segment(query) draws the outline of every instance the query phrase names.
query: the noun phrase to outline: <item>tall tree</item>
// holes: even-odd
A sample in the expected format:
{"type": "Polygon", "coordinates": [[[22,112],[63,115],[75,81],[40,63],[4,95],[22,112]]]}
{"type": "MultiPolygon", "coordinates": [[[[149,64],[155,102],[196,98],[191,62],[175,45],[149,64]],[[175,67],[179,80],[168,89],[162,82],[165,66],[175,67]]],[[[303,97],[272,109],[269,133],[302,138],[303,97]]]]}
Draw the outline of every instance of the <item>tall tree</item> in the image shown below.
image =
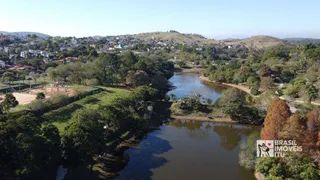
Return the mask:
{"type": "Polygon", "coordinates": [[[108,83],[112,83],[116,82],[116,76],[119,71],[120,63],[118,56],[115,54],[100,54],[100,55],[97,61],[96,60],[97,79],[103,84],[108,83]]]}
{"type": "Polygon", "coordinates": [[[5,95],[5,99],[4,100],[1,104],[2,113],[3,112],[4,112],[8,113],[10,109],[16,107],[19,103],[14,96],[10,93],[9,93],[5,95]]]}
{"type": "Polygon", "coordinates": [[[90,155],[96,154],[100,152],[103,144],[104,144],[104,138],[103,134],[104,130],[103,128],[104,124],[99,121],[101,117],[98,112],[92,109],[82,109],[84,110],[79,110],[75,112],[72,116],[71,123],[65,128],[65,132],[62,138],[62,145],[65,150],[64,158],[66,159],[68,164],[73,165],[77,164],[79,162],[89,160],[87,159],[92,157],[90,155]]]}
{"type": "Polygon", "coordinates": [[[304,141],[304,137],[303,134],[306,125],[304,117],[298,112],[296,112],[287,119],[283,124],[283,126],[281,132],[277,133],[280,135],[278,136],[280,139],[295,140],[299,143],[304,141]]]}
{"type": "Polygon", "coordinates": [[[310,149],[310,152],[319,151],[320,147],[320,109],[317,108],[310,112],[306,115],[306,122],[307,122],[306,126],[307,126],[305,134],[305,144],[304,144],[309,151],[310,149]]]}
{"type": "Polygon", "coordinates": [[[305,86],[306,93],[308,102],[311,103],[311,101],[317,98],[318,96],[318,91],[314,85],[310,83],[307,82],[305,86]]]}
{"type": "Polygon", "coordinates": [[[283,125],[288,118],[289,118],[291,114],[289,106],[287,105],[285,101],[280,99],[277,97],[275,97],[272,102],[268,109],[267,115],[264,121],[264,126],[261,132],[261,138],[265,140],[271,140],[276,139],[278,138],[278,134],[282,129],[283,125]]]}
{"type": "Polygon", "coordinates": [[[126,75],[127,77],[127,72],[131,70],[134,70],[134,66],[137,62],[138,60],[137,58],[132,51],[127,51],[123,53],[122,52],[121,59],[120,71],[120,75],[122,79],[125,79],[126,75]]]}

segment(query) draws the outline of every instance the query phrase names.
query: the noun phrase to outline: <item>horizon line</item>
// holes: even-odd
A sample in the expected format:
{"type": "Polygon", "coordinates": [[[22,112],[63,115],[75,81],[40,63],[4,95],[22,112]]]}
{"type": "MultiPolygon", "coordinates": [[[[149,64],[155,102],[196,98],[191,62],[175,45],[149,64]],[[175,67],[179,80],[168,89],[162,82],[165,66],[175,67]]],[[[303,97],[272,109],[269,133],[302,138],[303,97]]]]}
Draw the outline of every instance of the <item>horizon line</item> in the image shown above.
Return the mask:
{"type": "Polygon", "coordinates": [[[221,40],[236,39],[243,40],[241,39],[246,39],[258,36],[267,36],[276,38],[281,39],[320,39],[320,36],[314,37],[293,36],[283,37],[276,36],[272,35],[264,34],[258,34],[246,36],[245,35],[241,36],[242,35],[238,35],[235,37],[231,36],[233,35],[228,36],[224,35],[216,35],[216,37],[213,36],[215,35],[205,35],[198,33],[186,33],[174,30],[162,31],[142,32],[136,33],[118,34],[102,35],[98,35],[78,36],[72,36],[50,35],[49,33],[45,33],[32,31],[10,31],[0,30],[0,33],[4,32],[7,33],[28,33],[32,34],[33,33],[37,33],[45,35],[52,37],[71,37],[82,38],[99,36],[103,37],[114,36],[124,36],[141,34],[156,33],[168,33],[171,31],[176,31],[177,33],[184,34],[189,34],[200,35],[208,39],[215,40],[221,40]],[[224,38],[219,38],[219,36],[222,37],[226,37],[224,38]]]}

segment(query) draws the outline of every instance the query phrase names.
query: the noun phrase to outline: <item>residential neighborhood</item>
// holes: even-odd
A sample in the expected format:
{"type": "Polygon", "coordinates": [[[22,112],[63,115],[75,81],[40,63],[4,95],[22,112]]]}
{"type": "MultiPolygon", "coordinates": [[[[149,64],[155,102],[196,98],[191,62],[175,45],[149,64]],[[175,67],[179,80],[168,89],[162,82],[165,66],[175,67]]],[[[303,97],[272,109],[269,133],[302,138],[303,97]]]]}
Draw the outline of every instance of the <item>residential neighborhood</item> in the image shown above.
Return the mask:
{"type": "MultiPolygon", "coordinates": [[[[13,69],[18,65],[31,65],[31,61],[36,59],[41,61],[46,64],[51,63],[68,63],[76,61],[85,56],[93,56],[97,57],[99,53],[119,53],[122,51],[131,50],[136,54],[151,53],[155,51],[164,51],[169,53],[172,55],[168,59],[176,57],[178,55],[182,48],[191,48],[201,53],[201,52],[205,51],[208,46],[213,47],[218,50],[231,52],[233,50],[237,51],[242,50],[246,51],[248,49],[243,45],[228,45],[219,41],[212,41],[207,44],[199,41],[187,42],[180,42],[175,39],[177,38],[171,39],[157,37],[153,33],[147,34],[145,33],[141,35],[129,35],[111,36],[101,37],[103,36],[78,38],[74,37],[53,37],[49,36],[45,37],[39,37],[34,34],[29,34],[25,36],[4,35],[0,33],[0,66],[4,69],[13,69]]],[[[167,32],[176,36],[187,37],[196,35],[189,35],[181,34],[175,31],[167,32]]],[[[199,61],[202,59],[197,58],[191,61],[199,61]]],[[[182,56],[180,52],[180,59],[184,59],[182,56]]],[[[224,58],[224,54],[220,57],[224,58]]]]}

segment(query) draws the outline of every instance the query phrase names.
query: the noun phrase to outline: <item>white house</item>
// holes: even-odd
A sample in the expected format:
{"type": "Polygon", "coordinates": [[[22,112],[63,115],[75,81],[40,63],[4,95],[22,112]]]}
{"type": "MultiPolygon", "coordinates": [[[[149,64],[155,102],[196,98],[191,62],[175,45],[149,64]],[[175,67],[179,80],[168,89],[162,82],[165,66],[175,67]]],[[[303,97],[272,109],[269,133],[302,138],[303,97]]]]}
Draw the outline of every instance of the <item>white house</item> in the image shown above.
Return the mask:
{"type": "Polygon", "coordinates": [[[5,62],[1,60],[0,61],[0,66],[1,68],[5,68],[5,62]]]}
{"type": "Polygon", "coordinates": [[[33,54],[36,54],[36,51],[31,49],[29,49],[29,52],[33,54]]]}
{"type": "Polygon", "coordinates": [[[44,57],[49,57],[51,55],[45,51],[40,51],[40,54],[44,57]]]}
{"type": "Polygon", "coordinates": [[[20,53],[20,57],[24,58],[28,58],[28,51],[21,51],[20,53]]]}
{"type": "Polygon", "coordinates": [[[119,49],[123,49],[122,48],[121,44],[118,45],[113,48],[119,49]]]}
{"type": "Polygon", "coordinates": [[[78,41],[76,39],[72,39],[71,42],[71,43],[73,47],[77,47],[78,45],[78,41]]]}

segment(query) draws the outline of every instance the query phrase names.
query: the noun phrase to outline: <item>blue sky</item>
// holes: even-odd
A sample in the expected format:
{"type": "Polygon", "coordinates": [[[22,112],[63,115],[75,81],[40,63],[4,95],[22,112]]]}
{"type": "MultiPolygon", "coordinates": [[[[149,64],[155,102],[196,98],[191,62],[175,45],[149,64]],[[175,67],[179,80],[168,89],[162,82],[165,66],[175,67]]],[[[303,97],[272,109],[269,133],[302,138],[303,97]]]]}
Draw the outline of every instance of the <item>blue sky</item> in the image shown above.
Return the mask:
{"type": "Polygon", "coordinates": [[[0,0],[0,30],[5,31],[32,31],[45,33],[50,35],[71,36],[81,37],[95,35],[111,35],[128,34],[144,32],[176,30],[185,33],[197,33],[208,37],[220,39],[223,38],[242,38],[255,35],[270,35],[278,37],[309,37],[320,38],[320,25],[319,21],[320,13],[320,0],[155,0],[157,1],[149,0],[0,0]]]}

